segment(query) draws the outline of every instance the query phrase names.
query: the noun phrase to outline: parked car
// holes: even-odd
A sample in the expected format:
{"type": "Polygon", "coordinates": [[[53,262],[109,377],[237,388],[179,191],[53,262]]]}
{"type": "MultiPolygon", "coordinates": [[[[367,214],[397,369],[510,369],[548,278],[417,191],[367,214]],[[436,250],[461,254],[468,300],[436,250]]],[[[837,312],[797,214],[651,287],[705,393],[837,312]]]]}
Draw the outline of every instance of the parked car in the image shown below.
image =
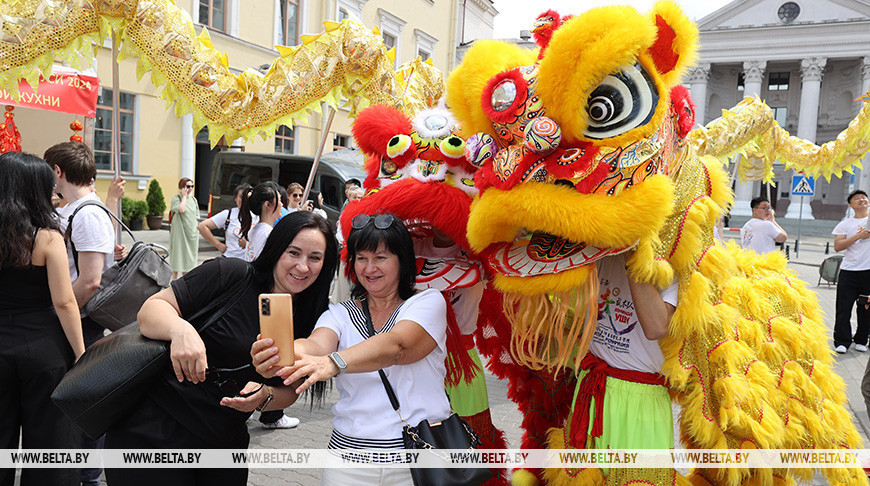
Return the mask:
{"type": "MultiPolygon", "coordinates": [[[[228,151],[218,152],[215,158],[210,186],[209,205],[209,215],[215,214],[225,209],[234,207],[233,192],[238,185],[247,183],[253,186],[266,181],[274,181],[285,188],[289,183],[296,182],[305,187],[313,161],[313,157],[280,154],[276,153],[262,154],[228,151]]],[[[323,208],[326,212],[331,223],[335,225],[346,200],[345,183],[351,179],[364,180],[363,163],[364,158],[360,151],[346,149],[323,154],[317,169],[311,190],[310,200],[318,192],[323,195],[323,208]]]]}

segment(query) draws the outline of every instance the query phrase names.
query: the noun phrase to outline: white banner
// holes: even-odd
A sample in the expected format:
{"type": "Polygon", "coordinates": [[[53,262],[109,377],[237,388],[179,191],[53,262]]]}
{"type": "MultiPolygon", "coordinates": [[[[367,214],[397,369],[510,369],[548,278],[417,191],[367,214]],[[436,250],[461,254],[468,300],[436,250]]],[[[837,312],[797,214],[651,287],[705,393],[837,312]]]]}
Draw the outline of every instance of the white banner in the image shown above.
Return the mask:
{"type": "Polygon", "coordinates": [[[813,468],[870,467],[870,449],[798,450],[604,450],[491,449],[465,450],[273,449],[121,450],[35,450],[1,449],[0,454],[0,468],[76,468],[95,467],[118,468],[273,468],[289,469],[310,468],[356,468],[389,467],[453,468],[470,467],[513,468],[521,467],[540,468],[813,468]]]}

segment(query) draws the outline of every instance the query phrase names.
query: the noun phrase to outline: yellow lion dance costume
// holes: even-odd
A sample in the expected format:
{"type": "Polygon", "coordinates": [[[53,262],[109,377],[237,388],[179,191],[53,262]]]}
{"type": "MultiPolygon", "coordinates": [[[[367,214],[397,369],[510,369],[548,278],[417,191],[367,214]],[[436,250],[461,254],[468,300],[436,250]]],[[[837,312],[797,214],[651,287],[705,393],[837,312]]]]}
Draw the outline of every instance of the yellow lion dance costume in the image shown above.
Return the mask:
{"type": "MultiPolygon", "coordinates": [[[[662,371],[673,399],[681,405],[680,434],[686,448],[743,448],[828,449],[861,447],[861,440],[845,408],[844,381],[832,371],[832,357],[816,296],[788,269],[781,253],[765,256],[714,243],[712,230],[717,218],[733,200],[721,161],[706,154],[682,123],[690,104],[682,100],[672,104],[671,91],[693,59],[698,30],[673,3],[660,2],[645,16],[628,7],[595,8],[562,24],[539,53],[496,41],[478,41],[448,80],[448,103],[464,130],[468,161],[480,168],[474,181],[481,192],[471,207],[467,238],[495,274],[495,286],[505,294],[505,310],[511,322],[510,353],[516,362],[536,370],[576,369],[587,350],[595,326],[598,283],[594,261],[636,248],[626,267],[633,278],[663,288],[676,277],[680,291],[668,336],[659,341],[665,360],[662,371]]],[[[667,484],[794,484],[795,479],[811,480],[812,469],[774,470],[741,468],[696,470],[667,484]]],[[[662,484],[654,471],[631,469],[632,477],[616,479],[597,470],[547,469],[543,475],[548,484],[662,484]]],[[[862,469],[824,469],[830,484],[868,484],[862,469]]],[[[550,448],[565,448],[563,431],[555,427],[548,435],[550,448]]],[[[534,484],[538,480],[525,470],[515,473],[514,484],[534,484]]]]}

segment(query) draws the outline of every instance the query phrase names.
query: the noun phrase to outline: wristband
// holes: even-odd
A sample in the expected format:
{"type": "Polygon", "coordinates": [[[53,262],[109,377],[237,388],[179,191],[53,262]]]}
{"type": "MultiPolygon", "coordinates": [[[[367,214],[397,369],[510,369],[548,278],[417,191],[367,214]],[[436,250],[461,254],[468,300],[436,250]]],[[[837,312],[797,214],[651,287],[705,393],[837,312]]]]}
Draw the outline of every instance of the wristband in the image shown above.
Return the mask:
{"type": "Polygon", "coordinates": [[[274,399],[274,393],[273,388],[267,385],[265,388],[267,392],[267,396],[263,403],[254,409],[259,412],[263,412],[271,403],[274,399]]]}

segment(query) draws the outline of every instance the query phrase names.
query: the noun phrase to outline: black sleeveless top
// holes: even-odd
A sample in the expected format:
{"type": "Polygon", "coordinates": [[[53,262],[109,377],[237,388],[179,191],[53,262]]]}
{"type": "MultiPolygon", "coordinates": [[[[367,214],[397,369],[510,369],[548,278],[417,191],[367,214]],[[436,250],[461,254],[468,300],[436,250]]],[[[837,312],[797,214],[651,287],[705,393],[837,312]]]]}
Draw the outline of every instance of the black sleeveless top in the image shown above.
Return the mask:
{"type": "MultiPolygon", "coordinates": [[[[42,310],[53,307],[48,281],[47,268],[43,266],[36,266],[31,263],[25,267],[14,267],[0,268],[0,314],[18,314],[42,310]]],[[[36,232],[34,230],[34,246],[36,232]]]]}

